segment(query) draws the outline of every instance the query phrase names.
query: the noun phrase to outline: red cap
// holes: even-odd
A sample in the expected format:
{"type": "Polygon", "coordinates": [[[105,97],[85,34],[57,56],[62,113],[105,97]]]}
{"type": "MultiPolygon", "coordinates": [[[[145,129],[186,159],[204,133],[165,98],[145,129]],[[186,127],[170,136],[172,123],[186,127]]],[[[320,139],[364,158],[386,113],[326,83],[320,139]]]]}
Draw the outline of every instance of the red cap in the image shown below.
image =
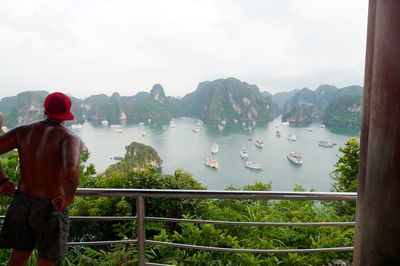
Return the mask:
{"type": "Polygon", "coordinates": [[[54,93],[49,94],[46,98],[44,102],[44,106],[47,117],[56,119],[61,120],[73,120],[74,116],[70,111],[71,106],[71,102],[70,98],[62,93],[58,92],[54,92],[54,93]]]}

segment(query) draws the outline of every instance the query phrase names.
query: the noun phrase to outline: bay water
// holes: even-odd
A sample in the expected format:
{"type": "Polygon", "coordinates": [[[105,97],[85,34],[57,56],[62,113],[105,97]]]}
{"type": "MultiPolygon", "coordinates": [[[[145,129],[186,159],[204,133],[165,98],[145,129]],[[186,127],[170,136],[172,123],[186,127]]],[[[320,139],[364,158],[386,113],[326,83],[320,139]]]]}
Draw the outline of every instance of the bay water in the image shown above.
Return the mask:
{"type": "Polygon", "coordinates": [[[318,191],[329,191],[331,182],[330,173],[334,170],[334,166],[340,154],[338,149],[344,145],[350,137],[359,136],[359,129],[339,128],[322,128],[316,123],[305,126],[282,126],[279,118],[267,124],[252,126],[239,123],[227,123],[222,130],[215,125],[199,124],[197,119],[186,118],[174,119],[175,127],[171,127],[167,124],[157,124],[147,121],[140,123],[125,124],[120,133],[116,133],[110,126],[103,126],[99,123],[85,123],[83,128],[73,129],[83,140],[91,153],[89,163],[93,163],[99,173],[103,172],[109,165],[117,163],[114,157],[123,157],[125,153],[125,147],[134,141],[152,146],[163,160],[162,169],[163,174],[173,174],[176,169],[181,168],[191,173],[194,178],[210,189],[223,189],[230,185],[239,188],[257,181],[266,182],[272,182],[272,189],[276,191],[291,191],[296,183],[307,189],[314,189],[318,191]],[[250,161],[261,164],[262,171],[244,168],[244,161],[240,155],[240,150],[243,146],[248,150],[250,161]],[[300,153],[303,157],[303,166],[296,166],[288,160],[287,155],[292,151],[300,153]],[[215,170],[204,165],[205,156],[219,161],[219,169],[215,170]],[[328,140],[337,144],[331,148],[322,147],[318,145],[318,140],[328,140]],[[211,156],[211,147],[215,141],[220,146],[217,154],[211,156]],[[264,148],[255,147],[255,139],[261,139],[264,143],[264,148]],[[296,134],[297,140],[292,142],[287,139],[288,134],[296,134]],[[279,129],[281,137],[275,135],[279,129]],[[200,129],[197,133],[192,130],[200,129]]]}

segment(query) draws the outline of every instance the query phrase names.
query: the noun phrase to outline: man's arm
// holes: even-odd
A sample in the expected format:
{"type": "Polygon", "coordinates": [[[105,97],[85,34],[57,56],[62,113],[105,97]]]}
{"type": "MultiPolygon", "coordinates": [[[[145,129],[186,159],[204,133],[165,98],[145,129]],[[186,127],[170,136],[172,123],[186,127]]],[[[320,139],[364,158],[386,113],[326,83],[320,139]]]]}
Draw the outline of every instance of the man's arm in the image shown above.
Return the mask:
{"type": "MultiPolygon", "coordinates": [[[[5,134],[0,136],[0,154],[3,154],[12,150],[16,148],[17,147],[16,134],[15,130],[12,130],[5,134]]],[[[13,194],[15,191],[15,186],[13,182],[9,180],[7,176],[5,174],[0,160],[0,195],[6,195],[13,194]]],[[[0,114],[0,129],[2,128],[3,124],[3,118],[1,112],[0,114]]]]}

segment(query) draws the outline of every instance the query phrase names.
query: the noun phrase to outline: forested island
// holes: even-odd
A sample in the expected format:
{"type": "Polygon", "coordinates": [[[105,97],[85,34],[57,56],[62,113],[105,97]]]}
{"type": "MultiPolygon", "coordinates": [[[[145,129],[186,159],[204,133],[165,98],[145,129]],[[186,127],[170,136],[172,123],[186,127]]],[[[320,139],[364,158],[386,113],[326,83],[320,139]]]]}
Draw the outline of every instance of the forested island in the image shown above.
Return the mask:
{"type": "MultiPolygon", "coordinates": [[[[314,248],[352,246],[354,239],[354,227],[243,227],[203,224],[146,222],[146,238],[161,241],[223,247],[265,249],[314,248]]],[[[322,203],[311,201],[214,200],[166,199],[155,199],[146,200],[146,216],[214,220],[258,222],[322,222],[355,221],[355,202],[342,202],[322,203]]],[[[90,155],[89,151],[84,151],[81,156],[81,171],[80,187],[89,188],[136,188],[159,189],[207,189],[183,169],[176,169],[175,174],[163,174],[154,168],[161,163],[161,159],[153,148],[139,143],[132,143],[126,147],[126,154],[120,162],[111,166],[103,173],[97,174],[94,165],[86,163],[90,155]]],[[[352,252],[336,253],[287,254],[264,255],[184,250],[159,246],[147,246],[147,257],[150,262],[178,265],[324,265],[338,260],[343,265],[352,260],[352,252]]],[[[129,245],[119,245],[111,247],[72,247],[60,265],[137,265],[136,247],[129,245]]],[[[74,221],[71,224],[70,241],[85,241],[131,239],[136,239],[136,222],[74,221]]],[[[70,216],[136,216],[136,199],[127,197],[116,198],[111,197],[77,197],[70,209],[70,216]]],[[[340,150],[341,154],[331,175],[332,179],[331,191],[356,191],[359,153],[359,143],[354,139],[350,139],[340,150]]],[[[18,180],[18,156],[13,152],[0,158],[6,174],[14,181],[18,180]]],[[[273,184],[257,182],[243,187],[227,187],[226,190],[268,191],[273,189],[273,184]]],[[[10,197],[1,197],[2,215],[10,201],[10,197]]],[[[0,250],[0,263],[4,263],[10,251],[0,250]]],[[[293,191],[305,191],[300,185],[295,185],[293,191]]]]}

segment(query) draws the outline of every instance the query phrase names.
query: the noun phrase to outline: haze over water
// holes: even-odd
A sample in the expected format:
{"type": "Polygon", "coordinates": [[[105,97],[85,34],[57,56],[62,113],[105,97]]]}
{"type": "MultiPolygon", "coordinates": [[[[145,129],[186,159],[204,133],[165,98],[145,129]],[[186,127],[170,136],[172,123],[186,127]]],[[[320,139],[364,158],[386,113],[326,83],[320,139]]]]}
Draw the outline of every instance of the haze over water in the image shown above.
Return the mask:
{"type": "Polygon", "coordinates": [[[272,182],[272,189],[281,191],[292,190],[295,184],[300,184],[307,189],[313,188],[318,191],[329,191],[331,180],[329,175],[333,170],[339,154],[338,148],[343,146],[350,137],[358,135],[359,129],[337,128],[320,128],[318,123],[303,127],[287,126],[280,126],[280,117],[265,125],[258,125],[251,130],[245,130],[241,123],[229,123],[222,132],[214,125],[196,125],[197,120],[189,118],[175,119],[176,128],[171,128],[167,124],[165,131],[160,123],[158,125],[144,121],[144,127],[137,124],[126,125],[121,133],[114,133],[110,127],[103,127],[99,124],[85,123],[84,128],[74,130],[83,140],[91,153],[89,162],[94,164],[99,173],[104,171],[109,165],[118,162],[112,157],[125,155],[125,147],[134,141],[152,146],[163,160],[162,173],[172,175],[177,168],[181,168],[191,173],[194,178],[210,189],[223,189],[229,186],[241,187],[258,181],[267,182],[272,182]],[[244,161],[240,156],[239,151],[243,146],[247,148],[249,155],[249,160],[262,165],[263,171],[251,170],[244,167],[244,161]],[[286,157],[290,151],[300,152],[304,161],[302,166],[297,166],[288,161],[286,157]],[[211,157],[219,160],[219,170],[215,170],[204,165],[204,157],[211,157]],[[325,148],[317,145],[319,140],[328,140],[338,144],[331,148],[325,148]],[[211,155],[210,148],[215,141],[219,146],[219,152],[215,155],[211,155]],[[260,149],[255,146],[256,138],[263,139],[264,147],[260,149]],[[286,136],[291,133],[297,135],[297,142],[289,141],[286,136]],[[281,137],[276,137],[275,133],[278,129],[281,133],[281,137]],[[198,133],[192,132],[196,128],[201,128],[198,133]],[[305,129],[309,127],[314,129],[310,132],[305,129]]]}

